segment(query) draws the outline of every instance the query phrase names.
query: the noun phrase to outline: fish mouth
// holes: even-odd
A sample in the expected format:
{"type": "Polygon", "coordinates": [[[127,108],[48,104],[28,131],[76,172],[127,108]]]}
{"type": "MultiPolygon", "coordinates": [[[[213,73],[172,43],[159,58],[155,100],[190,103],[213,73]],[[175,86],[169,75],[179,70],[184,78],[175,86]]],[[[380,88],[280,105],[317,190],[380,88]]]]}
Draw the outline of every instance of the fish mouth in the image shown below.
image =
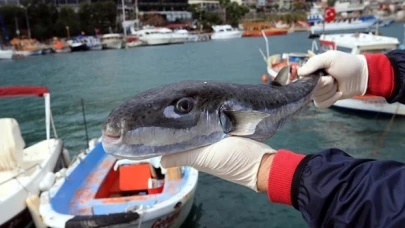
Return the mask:
{"type": "Polygon", "coordinates": [[[112,132],[104,130],[102,133],[102,140],[104,143],[113,144],[117,144],[121,142],[123,134],[119,132],[112,132]]]}

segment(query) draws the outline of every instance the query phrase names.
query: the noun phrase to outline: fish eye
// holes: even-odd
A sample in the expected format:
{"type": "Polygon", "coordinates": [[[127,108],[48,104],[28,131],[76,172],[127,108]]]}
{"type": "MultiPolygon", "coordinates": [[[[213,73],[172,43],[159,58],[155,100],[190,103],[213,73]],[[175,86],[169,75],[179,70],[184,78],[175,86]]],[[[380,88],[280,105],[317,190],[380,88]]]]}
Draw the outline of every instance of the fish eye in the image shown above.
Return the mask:
{"type": "Polygon", "coordinates": [[[188,113],[193,109],[194,105],[194,100],[191,98],[183,98],[179,100],[178,100],[175,106],[175,112],[179,114],[184,114],[188,113]]]}

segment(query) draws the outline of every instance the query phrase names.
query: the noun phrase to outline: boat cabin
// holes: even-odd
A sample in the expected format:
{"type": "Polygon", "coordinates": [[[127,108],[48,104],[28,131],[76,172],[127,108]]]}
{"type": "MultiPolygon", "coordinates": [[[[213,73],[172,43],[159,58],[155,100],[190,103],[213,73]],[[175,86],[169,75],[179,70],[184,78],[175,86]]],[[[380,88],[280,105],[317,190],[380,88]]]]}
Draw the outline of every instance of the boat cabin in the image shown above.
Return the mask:
{"type": "Polygon", "coordinates": [[[319,40],[320,46],[320,52],[324,52],[330,50],[338,50],[354,54],[377,53],[385,53],[398,48],[400,43],[398,39],[393,37],[383,36],[370,34],[358,33],[349,33],[347,34],[341,34],[321,35],[319,40]]]}
{"type": "Polygon", "coordinates": [[[220,32],[230,32],[234,30],[230,25],[218,25],[216,26],[212,26],[212,29],[215,30],[213,31],[217,33],[220,32]]]}

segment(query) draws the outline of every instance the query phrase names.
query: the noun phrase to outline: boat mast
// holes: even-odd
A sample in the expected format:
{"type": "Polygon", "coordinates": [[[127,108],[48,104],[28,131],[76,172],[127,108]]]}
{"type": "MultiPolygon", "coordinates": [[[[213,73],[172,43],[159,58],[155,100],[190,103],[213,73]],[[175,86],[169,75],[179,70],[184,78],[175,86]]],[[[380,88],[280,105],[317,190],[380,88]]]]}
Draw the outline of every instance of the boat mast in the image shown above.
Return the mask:
{"type": "Polygon", "coordinates": [[[135,6],[136,20],[136,30],[139,30],[139,23],[140,25],[139,20],[139,15],[138,4],[138,0],[135,0],[135,6]]]}
{"type": "Polygon", "coordinates": [[[125,22],[125,9],[124,0],[120,1],[122,2],[122,8],[123,20],[122,25],[124,32],[124,38],[125,48],[127,48],[127,36],[125,22]]]}

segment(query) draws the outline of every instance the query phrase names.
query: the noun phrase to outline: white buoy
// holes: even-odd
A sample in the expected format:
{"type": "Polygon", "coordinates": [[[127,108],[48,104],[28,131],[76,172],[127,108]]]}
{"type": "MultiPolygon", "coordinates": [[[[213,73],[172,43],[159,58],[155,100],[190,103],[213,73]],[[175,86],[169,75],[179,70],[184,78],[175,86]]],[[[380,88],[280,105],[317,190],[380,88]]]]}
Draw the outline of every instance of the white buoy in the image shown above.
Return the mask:
{"type": "Polygon", "coordinates": [[[62,153],[64,162],[67,167],[68,167],[71,161],[70,158],[69,152],[68,150],[64,148],[62,153]]]}
{"type": "Polygon", "coordinates": [[[42,191],[48,191],[52,186],[55,182],[56,178],[55,174],[52,172],[48,172],[43,178],[39,184],[39,189],[42,191]]]}

